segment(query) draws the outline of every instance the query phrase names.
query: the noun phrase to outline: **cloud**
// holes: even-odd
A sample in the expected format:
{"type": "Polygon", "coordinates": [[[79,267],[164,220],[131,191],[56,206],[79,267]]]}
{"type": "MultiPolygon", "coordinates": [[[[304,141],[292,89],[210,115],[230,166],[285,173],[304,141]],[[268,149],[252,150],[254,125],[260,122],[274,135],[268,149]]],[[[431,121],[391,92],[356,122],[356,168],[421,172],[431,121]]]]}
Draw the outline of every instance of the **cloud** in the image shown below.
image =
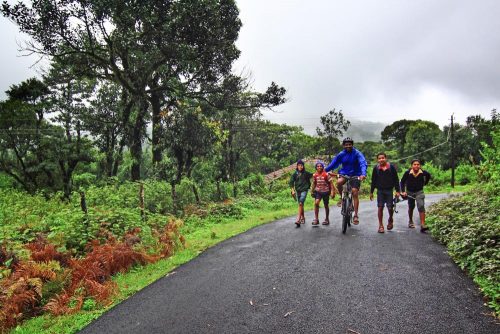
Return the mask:
{"type": "Polygon", "coordinates": [[[287,88],[292,101],[280,108],[281,114],[267,116],[274,120],[286,122],[290,119],[318,117],[332,108],[343,109],[345,116],[366,120],[389,122],[419,114],[416,118],[425,118],[444,126],[453,112],[462,119],[471,114],[489,115],[491,109],[499,106],[500,75],[496,60],[500,58],[500,21],[494,16],[500,11],[500,3],[494,0],[477,2],[461,1],[339,1],[239,1],[243,26],[238,44],[242,52],[241,63],[252,71],[256,89],[263,89],[272,79],[287,88]]]}

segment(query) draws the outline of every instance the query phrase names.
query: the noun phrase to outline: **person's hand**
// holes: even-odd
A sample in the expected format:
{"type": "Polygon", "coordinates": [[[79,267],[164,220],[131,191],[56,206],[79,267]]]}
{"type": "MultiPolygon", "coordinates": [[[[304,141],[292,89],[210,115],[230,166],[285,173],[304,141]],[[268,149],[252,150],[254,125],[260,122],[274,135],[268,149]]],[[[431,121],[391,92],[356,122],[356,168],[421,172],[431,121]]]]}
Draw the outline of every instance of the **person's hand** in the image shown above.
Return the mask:
{"type": "Polygon", "coordinates": [[[330,195],[332,199],[334,199],[336,194],[333,190],[330,195]]]}
{"type": "Polygon", "coordinates": [[[291,189],[291,195],[294,196],[295,196],[295,190],[293,189],[291,189]]]}
{"type": "Polygon", "coordinates": [[[370,201],[373,201],[374,195],[373,197],[373,193],[370,193],[370,201]]]}
{"type": "Polygon", "coordinates": [[[315,191],[311,192],[311,197],[315,198],[315,192],[313,192],[315,191]]]}
{"type": "Polygon", "coordinates": [[[360,177],[359,175],[359,180],[362,181],[366,179],[366,176],[365,175],[361,175],[360,177]]]}
{"type": "Polygon", "coordinates": [[[401,196],[406,197],[407,196],[407,192],[403,192],[402,191],[401,196]]]}
{"type": "Polygon", "coordinates": [[[331,171],[327,174],[329,174],[329,176],[337,178],[338,176],[338,174],[332,171],[331,171]]]}
{"type": "Polygon", "coordinates": [[[399,198],[400,197],[400,193],[398,192],[396,192],[395,195],[396,198],[399,198]]]}

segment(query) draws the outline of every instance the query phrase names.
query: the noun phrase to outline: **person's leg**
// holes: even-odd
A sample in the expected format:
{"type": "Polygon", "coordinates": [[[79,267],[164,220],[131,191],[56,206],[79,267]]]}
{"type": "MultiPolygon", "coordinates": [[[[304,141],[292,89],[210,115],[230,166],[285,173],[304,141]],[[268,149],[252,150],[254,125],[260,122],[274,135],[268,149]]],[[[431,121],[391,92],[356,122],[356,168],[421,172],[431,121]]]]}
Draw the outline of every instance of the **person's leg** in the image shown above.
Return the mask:
{"type": "Polygon", "coordinates": [[[339,177],[337,180],[337,190],[339,195],[339,199],[337,202],[337,206],[340,207],[341,207],[342,203],[343,185],[344,185],[346,181],[345,178],[339,177]]]}
{"type": "Polygon", "coordinates": [[[423,191],[416,194],[416,199],[417,207],[419,214],[420,222],[421,226],[421,230],[423,231],[427,230],[427,228],[425,224],[425,216],[426,218],[425,209],[425,196],[423,192],[423,191]]]}
{"type": "Polygon", "coordinates": [[[415,226],[413,222],[413,211],[415,207],[415,199],[408,197],[408,218],[409,216],[408,227],[411,228],[415,228],[415,226]]]}
{"type": "Polygon", "coordinates": [[[394,223],[393,216],[394,211],[393,207],[387,207],[389,217],[388,220],[388,230],[391,230],[393,227],[393,221],[394,223]]]}
{"type": "Polygon", "coordinates": [[[358,198],[359,190],[358,188],[352,188],[353,201],[354,205],[354,213],[355,217],[358,217],[359,201],[359,196],[358,198]]]}
{"type": "Polygon", "coordinates": [[[315,224],[315,223],[317,224],[319,220],[319,204],[321,199],[319,198],[315,198],[314,206],[314,210],[315,218],[312,223],[315,224]]]}
{"type": "Polygon", "coordinates": [[[378,231],[380,233],[384,233],[384,226],[382,222],[383,218],[383,207],[378,207],[378,218],[379,222],[378,231]]]}
{"type": "Polygon", "coordinates": [[[300,200],[300,220],[302,224],[305,222],[304,207],[308,192],[306,191],[305,191],[301,193],[300,200]]]}
{"type": "Polygon", "coordinates": [[[327,194],[323,197],[323,201],[325,210],[325,219],[323,223],[323,225],[328,225],[329,223],[329,194],[327,194]]]}
{"type": "Polygon", "coordinates": [[[377,201],[378,215],[379,227],[379,231],[382,230],[383,230],[383,215],[384,201],[383,192],[379,189],[377,189],[377,201]]]}
{"type": "Polygon", "coordinates": [[[393,206],[393,197],[392,190],[393,189],[389,190],[384,194],[384,201],[388,211],[388,221],[387,228],[388,230],[392,230],[393,228],[393,211],[394,213],[393,206]]]}

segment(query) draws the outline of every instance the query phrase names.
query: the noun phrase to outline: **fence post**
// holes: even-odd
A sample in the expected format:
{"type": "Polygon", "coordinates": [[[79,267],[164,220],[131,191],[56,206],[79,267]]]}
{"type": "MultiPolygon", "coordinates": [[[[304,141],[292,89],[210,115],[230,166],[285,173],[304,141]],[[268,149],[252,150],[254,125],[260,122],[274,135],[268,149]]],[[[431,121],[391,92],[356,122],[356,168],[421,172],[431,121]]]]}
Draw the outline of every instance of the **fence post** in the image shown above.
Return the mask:
{"type": "Polygon", "coordinates": [[[85,195],[84,191],[80,191],[80,203],[82,211],[87,215],[88,214],[88,210],[87,208],[85,195]]]}
{"type": "Polygon", "coordinates": [[[139,205],[142,219],[145,220],[145,216],[144,201],[144,184],[141,182],[139,185],[139,205]]]}

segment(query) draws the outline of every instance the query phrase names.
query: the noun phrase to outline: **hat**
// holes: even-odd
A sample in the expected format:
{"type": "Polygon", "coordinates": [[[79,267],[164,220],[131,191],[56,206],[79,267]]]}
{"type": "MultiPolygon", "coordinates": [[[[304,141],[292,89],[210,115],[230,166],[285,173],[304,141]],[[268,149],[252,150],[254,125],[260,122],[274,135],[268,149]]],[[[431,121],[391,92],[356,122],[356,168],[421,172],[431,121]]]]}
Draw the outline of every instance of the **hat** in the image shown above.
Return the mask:
{"type": "Polygon", "coordinates": [[[315,165],[315,167],[319,164],[324,168],[325,168],[324,163],[322,161],[318,160],[315,165]]]}

